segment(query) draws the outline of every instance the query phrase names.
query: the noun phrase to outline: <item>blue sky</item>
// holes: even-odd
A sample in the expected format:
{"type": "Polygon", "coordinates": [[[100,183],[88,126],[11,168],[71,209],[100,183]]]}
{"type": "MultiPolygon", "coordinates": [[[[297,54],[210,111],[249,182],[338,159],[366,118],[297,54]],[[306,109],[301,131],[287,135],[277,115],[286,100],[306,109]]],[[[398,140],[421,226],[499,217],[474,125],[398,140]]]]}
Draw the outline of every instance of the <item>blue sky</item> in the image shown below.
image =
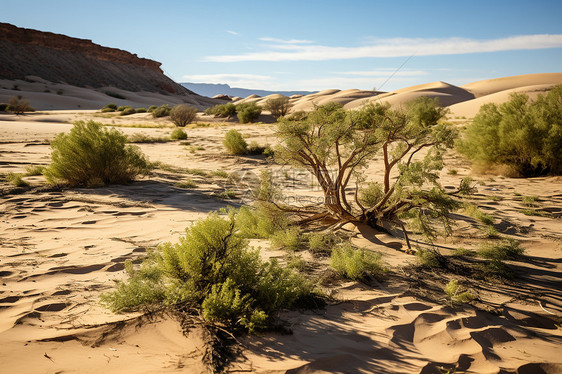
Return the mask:
{"type": "Polygon", "coordinates": [[[218,1],[206,0],[190,1],[168,0],[155,1],[17,0],[0,0],[1,22],[88,39],[100,45],[123,49],[160,62],[166,74],[177,82],[225,83],[238,87],[278,90],[320,90],[330,88],[380,89],[386,91],[439,80],[458,85],[480,80],[522,74],[562,71],[562,1],[475,1],[471,0],[457,1],[346,0],[218,1]]]}

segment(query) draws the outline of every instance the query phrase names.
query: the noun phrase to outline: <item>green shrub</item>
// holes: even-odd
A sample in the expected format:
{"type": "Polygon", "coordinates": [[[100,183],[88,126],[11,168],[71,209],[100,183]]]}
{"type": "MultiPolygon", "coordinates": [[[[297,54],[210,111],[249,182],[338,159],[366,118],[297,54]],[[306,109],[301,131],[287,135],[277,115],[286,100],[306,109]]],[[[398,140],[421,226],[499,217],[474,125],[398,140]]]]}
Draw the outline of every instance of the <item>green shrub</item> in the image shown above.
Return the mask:
{"type": "Polygon", "coordinates": [[[126,106],[118,106],[116,110],[121,112],[122,111],[126,109],[128,107],[126,106]]]}
{"type": "Polygon", "coordinates": [[[165,104],[158,107],[152,111],[153,118],[158,118],[168,116],[170,113],[172,108],[167,104],[165,104]]]}
{"type": "Polygon", "coordinates": [[[374,206],[380,201],[384,194],[381,184],[376,182],[370,182],[367,186],[359,191],[359,201],[365,208],[369,208],[374,206]]]}
{"type": "Polygon", "coordinates": [[[444,289],[452,305],[458,305],[469,302],[475,298],[473,294],[468,291],[463,291],[459,284],[458,280],[452,280],[448,282],[444,289]]]}
{"type": "Polygon", "coordinates": [[[176,128],[171,132],[170,139],[175,140],[184,140],[188,138],[188,137],[187,133],[183,130],[179,128],[176,128]]]}
{"type": "Polygon", "coordinates": [[[237,130],[233,129],[227,132],[223,141],[224,146],[230,154],[239,155],[244,155],[247,151],[247,144],[240,133],[237,130]]]}
{"type": "Polygon", "coordinates": [[[45,176],[50,183],[64,182],[72,186],[93,186],[118,183],[128,183],[140,174],[148,173],[148,162],[140,150],[134,146],[126,145],[127,137],[115,129],[108,130],[100,123],[92,121],[76,121],[69,134],[60,133],[51,143],[52,151],[51,157],[52,162],[44,172],[45,176]]]}
{"type": "Polygon", "coordinates": [[[290,227],[283,230],[275,232],[270,238],[272,245],[277,248],[281,248],[294,251],[299,250],[302,246],[303,242],[303,238],[299,228],[297,227],[290,227]]]}
{"type": "Polygon", "coordinates": [[[252,155],[262,155],[264,152],[266,148],[259,145],[260,144],[255,141],[252,141],[247,148],[247,154],[252,155]]]}
{"type": "Polygon", "coordinates": [[[289,101],[289,97],[281,97],[279,98],[268,99],[264,105],[264,109],[268,111],[276,118],[278,118],[286,115],[292,106],[289,101]]]}
{"type": "Polygon", "coordinates": [[[244,103],[236,106],[236,110],[238,119],[239,119],[240,123],[249,123],[254,122],[258,119],[261,112],[262,108],[255,103],[244,103]]]}
{"type": "Polygon", "coordinates": [[[320,233],[313,233],[308,235],[308,242],[310,250],[315,253],[330,253],[334,247],[342,242],[341,238],[332,232],[322,232],[320,233]]]}
{"type": "Polygon", "coordinates": [[[178,127],[184,127],[195,119],[197,114],[197,109],[188,105],[183,104],[175,106],[171,109],[170,114],[170,120],[178,127]]]}
{"type": "Polygon", "coordinates": [[[354,280],[363,280],[371,277],[380,280],[384,278],[385,269],[382,263],[380,253],[371,252],[367,250],[354,248],[351,244],[347,243],[336,247],[332,250],[331,261],[332,268],[345,277],[354,280]]]}
{"type": "Polygon", "coordinates": [[[471,124],[467,127],[464,140],[459,143],[459,150],[470,158],[474,162],[486,165],[506,165],[514,170],[521,176],[533,176],[562,173],[562,158],[559,153],[562,148],[562,133],[560,129],[562,125],[562,84],[554,88],[545,96],[539,95],[536,101],[530,102],[528,96],[521,94],[512,94],[509,101],[498,106],[493,103],[483,105],[471,124]]]}
{"type": "Polygon", "coordinates": [[[440,267],[443,265],[442,256],[434,249],[426,249],[421,247],[417,248],[416,255],[418,262],[423,266],[432,268],[436,267],[440,267]]]}
{"type": "Polygon", "coordinates": [[[196,222],[176,244],[167,243],[162,245],[135,271],[130,269],[128,281],[118,283],[116,290],[102,295],[102,302],[115,311],[129,311],[157,305],[168,305],[180,308],[188,308],[200,313],[207,322],[213,324],[220,324],[229,328],[241,328],[250,332],[268,325],[276,312],[283,308],[289,308],[299,301],[312,296],[312,285],[308,283],[297,273],[292,270],[281,267],[274,259],[267,262],[262,261],[258,251],[248,249],[248,243],[237,232],[236,212],[231,211],[226,219],[215,213],[210,214],[206,219],[196,222]]]}
{"type": "Polygon", "coordinates": [[[197,185],[193,180],[189,179],[176,183],[175,186],[177,187],[189,189],[198,187],[197,186],[197,185]]]}
{"type": "Polygon", "coordinates": [[[494,218],[490,215],[481,211],[478,206],[477,206],[473,204],[466,204],[464,207],[464,212],[468,215],[476,219],[486,225],[492,225],[494,222],[494,218]]]}
{"type": "Polygon", "coordinates": [[[103,113],[111,112],[115,112],[115,109],[109,108],[102,108],[101,111],[103,113]]]}
{"type": "Polygon", "coordinates": [[[131,106],[127,106],[121,111],[120,115],[123,116],[134,114],[136,113],[136,112],[135,108],[131,106]]]}
{"type": "Polygon", "coordinates": [[[136,113],[145,113],[147,112],[146,108],[142,107],[138,108],[135,109],[136,113]]]}
{"type": "Polygon", "coordinates": [[[40,165],[27,165],[26,168],[26,175],[29,176],[37,176],[42,175],[44,170],[45,170],[45,167],[40,165]]]}
{"type": "Polygon", "coordinates": [[[153,137],[149,135],[142,133],[133,133],[135,134],[127,135],[127,142],[130,143],[154,143],[165,142],[169,140],[168,138],[158,137],[153,137]]]}
{"type": "Polygon", "coordinates": [[[212,171],[211,174],[213,176],[226,179],[230,177],[229,176],[228,172],[227,172],[223,170],[214,170],[216,171],[212,171]]]}
{"type": "Polygon", "coordinates": [[[19,96],[12,96],[9,100],[8,105],[6,109],[7,111],[15,113],[17,115],[21,115],[25,113],[26,112],[34,112],[35,110],[29,103],[26,99],[21,96],[17,95],[19,96]]]}
{"type": "Polygon", "coordinates": [[[117,110],[117,105],[114,103],[109,103],[105,105],[102,109],[108,108],[109,109],[117,110]]]}
{"type": "Polygon", "coordinates": [[[151,113],[158,108],[156,105],[152,105],[148,107],[147,112],[151,113]]]}
{"type": "Polygon", "coordinates": [[[236,107],[234,104],[230,103],[224,103],[226,104],[222,104],[211,107],[205,110],[205,114],[210,115],[221,118],[229,118],[235,115],[236,115],[236,107]]]}
{"type": "Polygon", "coordinates": [[[240,226],[239,229],[242,236],[246,238],[270,238],[275,232],[287,229],[289,222],[283,212],[265,204],[259,204],[255,207],[242,206],[237,213],[237,222],[240,226]]]}
{"type": "Polygon", "coordinates": [[[24,175],[19,173],[8,173],[6,176],[6,180],[12,184],[17,187],[25,187],[30,186],[28,185],[30,184],[22,179],[24,175]]]}
{"type": "Polygon", "coordinates": [[[498,243],[489,243],[481,245],[478,250],[478,253],[481,257],[492,260],[498,260],[500,261],[508,259],[514,259],[524,253],[524,249],[520,247],[520,243],[516,240],[512,239],[506,239],[498,243]]]}

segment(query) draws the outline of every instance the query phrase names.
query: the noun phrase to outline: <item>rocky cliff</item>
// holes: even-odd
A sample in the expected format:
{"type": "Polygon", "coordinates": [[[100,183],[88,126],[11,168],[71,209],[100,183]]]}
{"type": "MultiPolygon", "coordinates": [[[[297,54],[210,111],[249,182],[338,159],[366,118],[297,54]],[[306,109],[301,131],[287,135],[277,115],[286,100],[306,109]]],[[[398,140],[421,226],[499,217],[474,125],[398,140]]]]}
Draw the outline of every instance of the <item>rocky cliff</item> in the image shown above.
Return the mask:
{"type": "Polygon", "coordinates": [[[94,43],[90,40],[73,38],[63,35],[22,28],[6,23],[0,23],[0,79],[24,79],[28,76],[37,76],[52,82],[59,82],[80,87],[114,87],[129,91],[145,91],[176,95],[189,95],[193,93],[164,75],[160,67],[160,63],[149,59],[141,58],[134,54],[119,49],[104,47],[94,43]]]}

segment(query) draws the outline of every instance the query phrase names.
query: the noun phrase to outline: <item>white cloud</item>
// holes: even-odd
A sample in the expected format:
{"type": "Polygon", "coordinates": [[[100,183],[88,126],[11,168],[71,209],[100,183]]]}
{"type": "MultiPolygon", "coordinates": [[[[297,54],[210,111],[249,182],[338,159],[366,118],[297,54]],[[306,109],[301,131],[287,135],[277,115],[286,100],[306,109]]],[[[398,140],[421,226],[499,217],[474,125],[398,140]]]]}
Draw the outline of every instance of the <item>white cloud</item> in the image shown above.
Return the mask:
{"type": "Polygon", "coordinates": [[[204,61],[219,62],[265,61],[315,61],[341,59],[374,58],[402,57],[414,55],[418,56],[464,54],[519,50],[526,50],[562,47],[562,34],[539,34],[515,36],[500,39],[482,40],[459,38],[449,38],[439,39],[405,38],[383,39],[374,40],[372,44],[356,47],[337,47],[282,41],[272,38],[262,38],[262,40],[272,42],[277,44],[268,45],[269,49],[264,51],[237,55],[207,56],[204,61]]]}
{"type": "Polygon", "coordinates": [[[382,69],[380,70],[364,71],[360,71],[338,72],[337,74],[357,76],[372,77],[388,77],[392,75],[395,76],[403,76],[410,77],[428,75],[428,73],[424,71],[416,70],[402,70],[395,73],[395,69],[382,69]]]}
{"type": "Polygon", "coordinates": [[[239,35],[239,33],[231,30],[224,30],[228,33],[234,35],[239,35]]]}
{"type": "Polygon", "coordinates": [[[312,42],[314,41],[293,39],[287,40],[275,38],[265,37],[263,37],[258,40],[264,41],[277,43],[288,44],[309,44],[314,43],[312,42]]]}

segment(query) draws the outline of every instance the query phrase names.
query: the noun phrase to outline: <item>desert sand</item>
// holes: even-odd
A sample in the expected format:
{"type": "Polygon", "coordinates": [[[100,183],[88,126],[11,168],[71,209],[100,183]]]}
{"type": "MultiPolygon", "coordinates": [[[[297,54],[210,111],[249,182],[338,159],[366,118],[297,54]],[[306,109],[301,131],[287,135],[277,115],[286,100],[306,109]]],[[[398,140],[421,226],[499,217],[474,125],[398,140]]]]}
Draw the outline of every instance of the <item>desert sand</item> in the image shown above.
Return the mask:
{"type": "MultiPolygon", "coordinates": [[[[148,250],[164,242],[175,242],[189,224],[224,206],[243,204],[247,185],[204,174],[218,169],[250,177],[271,166],[263,157],[229,157],[222,148],[222,138],[229,129],[236,128],[249,140],[263,145],[275,143],[274,124],[212,123],[204,116],[188,128],[189,140],[138,145],[151,160],[189,171],[163,167],[129,185],[87,189],[58,189],[47,186],[42,176],[25,177],[32,188],[16,189],[2,179],[0,201],[0,373],[203,373],[206,369],[202,361],[205,334],[197,326],[184,335],[180,325],[171,315],[114,314],[100,304],[98,295],[113,288],[114,282],[125,278],[124,261],[141,259],[148,250]],[[192,179],[198,187],[189,189],[177,187],[176,182],[192,179]],[[226,189],[236,191],[236,198],[226,199],[220,195],[226,189]]],[[[405,253],[404,240],[366,227],[345,226],[355,244],[380,253],[392,272],[388,280],[375,286],[335,279],[328,267],[329,259],[315,259],[308,272],[334,280],[321,283],[325,292],[334,298],[324,309],[284,312],[281,316],[293,334],[266,333],[241,339],[240,353],[227,371],[265,373],[561,373],[562,259],[562,177],[520,179],[476,173],[465,159],[452,150],[447,154],[441,184],[452,189],[465,175],[476,179],[478,192],[467,200],[494,217],[494,227],[502,237],[520,240],[526,255],[508,263],[518,276],[513,280],[483,280],[457,277],[477,298],[468,304],[451,307],[444,298],[443,287],[451,276],[436,270],[411,271],[416,257],[405,253]],[[535,196],[541,209],[549,214],[544,217],[523,215],[522,196],[535,196]]],[[[24,116],[0,115],[0,173],[25,172],[26,165],[48,165],[50,158],[49,142],[57,133],[69,131],[73,121],[91,119],[115,126],[127,134],[142,133],[156,138],[168,135],[174,127],[165,119],[154,120],[147,113],[118,118],[91,110],[44,111],[24,116]]],[[[501,102],[506,91],[546,85],[538,77],[522,79],[522,84],[488,81],[459,88],[440,82],[384,94],[384,101],[429,92],[463,106],[458,113],[474,113],[485,96],[501,102]]],[[[480,223],[460,210],[454,217],[457,224],[453,235],[436,243],[442,254],[451,254],[457,248],[474,249],[489,240],[480,223]]],[[[360,100],[369,100],[370,91],[333,90],[291,99],[304,108],[332,98],[352,107],[360,100]]],[[[285,259],[283,251],[270,249],[267,241],[253,240],[251,244],[262,248],[262,256],[285,259]]],[[[298,185],[293,192],[303,194],[317,193],[307,183],[298,185]]],[[[380,172],[374,164],[368,170],[369,178],[376,179],[380,172]]],[[[562,75],[550,76],[549,86],[562,75]]],[[[311,259],[311,253],[299,253],[304,259],[311,259]]],[[[422,238],[412,238],[424,247],[422,238]]]]}

